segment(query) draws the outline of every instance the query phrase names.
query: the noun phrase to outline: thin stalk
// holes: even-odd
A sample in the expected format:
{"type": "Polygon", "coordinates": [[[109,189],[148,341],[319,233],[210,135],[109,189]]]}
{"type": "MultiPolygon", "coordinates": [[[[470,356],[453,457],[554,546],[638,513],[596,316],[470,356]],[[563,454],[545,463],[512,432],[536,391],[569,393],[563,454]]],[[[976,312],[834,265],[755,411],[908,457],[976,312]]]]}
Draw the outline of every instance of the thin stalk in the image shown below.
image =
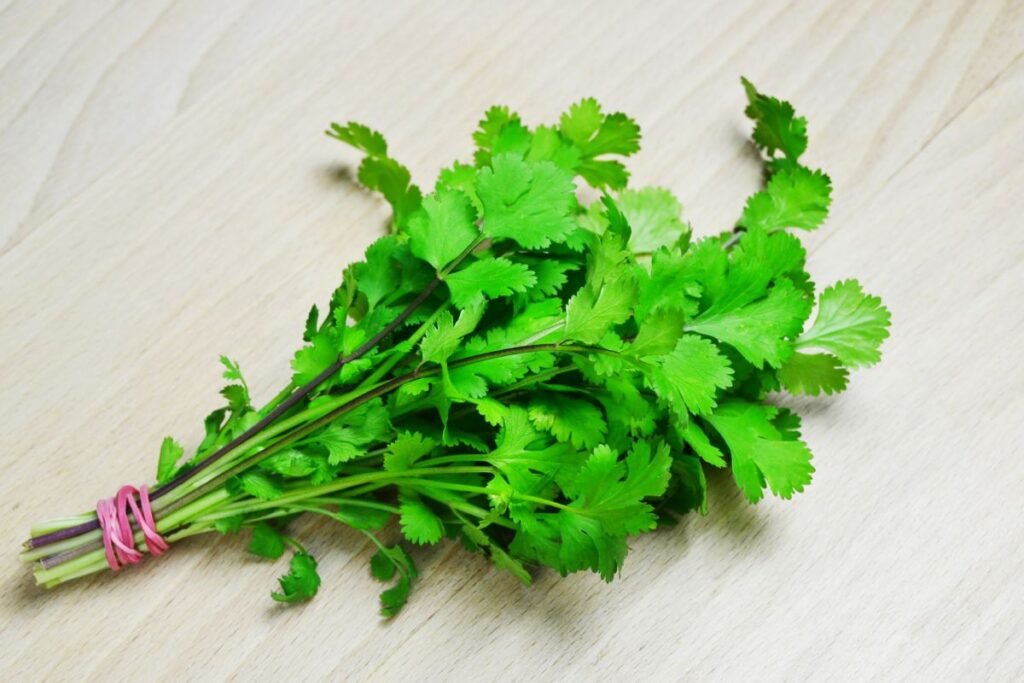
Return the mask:
{"type": "MultiPolygon", "coordinates": [[[[151,499],[155,501],[173,491],[212,464],[235,450],[239,446],[258,434],[305,398],[315,389],[339,371],[346,364],[363,357],[402,324],[421,305],[428,299],[444,278],[487,239],[481,235],[439,273],[395,319],[348,356],[341,356],[331,365],[309,382],[283,398],[279,395],[270,403],[280,400],[271,410],[254,425],[190,469],[183,472],[152,491],[151,499]]],[[[31,548],[37,548],[100,528],[94,514],[91,519],[69,527],[60,528],[29,539],[28,543],[31,548]]]]}
{"type": "MultiPolygon", "coordinates": [[[[308,435],[362,404],[387,393],[414,379],[439,374],[440,368],[422,368],[383,383],[353,398],[319,418],[303,425],[271,446],[254,454],[251,462],[237,464],[243,469],[308,435]]],[[[368,484],[406,474],[402,473],[375,472],[354,476],[309,489],[286,493],[284,497],[270,501],[260,501],[256,507],[243,508],[247,511],[277,506],[314,495],[329,493],[360,484],[368,484]]],[[[449,367],[455,368],[500,357],[532,352],[604,353],[615,355],[614,351],[581,345],[539,344],[502,349],[453,361],[449,367]]],[[[189,502],[183,498],[158,521],[158,531],[174,529],[175,525],[187,521],[196,504],[208,509],[211,496],[229,497],[224,489],[216,489],[212,492],[194,491],[194,496],[202,496],[189,502]]],[[[85,558],[96,556],[100,549],[89,552],[90,548],[84,545],[77,548],[47,557],[41,561],[44,569],[69,566],[68,571],[74,571],[85,558]]],[[[445,468],[440,473],[490,472],[490,468],[445,468]]],[[[228,505],[212,519],[239,514],[239,508],[228,505]]],[[[88,545],[99,542],[99,531],[95,540],[88,545]]],[[[420,473],[436,473],[421,469],[420,473]]]]}

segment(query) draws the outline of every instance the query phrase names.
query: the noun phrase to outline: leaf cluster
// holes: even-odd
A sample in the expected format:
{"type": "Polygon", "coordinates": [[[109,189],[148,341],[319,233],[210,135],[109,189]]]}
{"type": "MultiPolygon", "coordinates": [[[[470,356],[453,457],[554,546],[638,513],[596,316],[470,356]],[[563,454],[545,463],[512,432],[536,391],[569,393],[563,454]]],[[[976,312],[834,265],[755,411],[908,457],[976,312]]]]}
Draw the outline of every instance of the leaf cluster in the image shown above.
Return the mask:
{"type": "MultiPolygon", "coordinates": [[[[322,316],[314,306],[304,324],[304,345],[293,357],[293,387],[305,386],[341,358],[352,357],[288,414],[307,430],[277,447],[272,444],[227,483],[238,522],[217,527],[253,526],[252,552],[278,558],[287,546],[270,519],[285,521],[301,511],[322,514],[369,535],[379,550],[370,561],[373,577],[392,584],[381,596],[381,613],[395,615],[406,601],[417,570],[402,542],[421,547],[454,538],[527,584],[539,565],[564,574],[588,569],[611,581],[623,567],[630,538],[690,511],[708,513],[706,471],[726,467],[749,502],[758,502],[766,491],[785,499],[809,485],[814,469],[797,414],[776,405],[779,393],[816,395],[844,390],[851,369],[875,363],[890,320],[886,308],[852,279],[818,290],[806,268],[806,250],[788,229],[815,230],[827,217],[832,188],[828,176],[799,162],[807,146],[807,125],[789,103],[763,95],[745,78],[754,142],[764,154],[766,185],[748,199],[733,233],[694,238],[670,189],[629,187],[624,159],[639,150],[640,128],[626,114],[605,112],[592,98],[574,104],[555,125],[530,127],[506,107],[491,107],[478,125],[474,158],[443,169],[430,193],[419,190],[379,133],[359,123],[333,124],[327,133],[365,154],[357,177],[393,207],[392,231],[369,246],[362,261],[348,268],[322,316]],[[388,333],[365,354],[358,349],[383,331],[388,333]],[[581,202],[584,186],[598,193],[596,202],[581,202]]],[[[197,460],[259,417],[237,365],[224,358],[227,405],[210,416],[197,460]]],[[[275,600],[296,601],[312,597],[319,585],[315,560],[305,550],[296,553],[275,600]]],[[[170,439],[161,450],[159,478],[174,475],[182,449],[170,439]]]]}

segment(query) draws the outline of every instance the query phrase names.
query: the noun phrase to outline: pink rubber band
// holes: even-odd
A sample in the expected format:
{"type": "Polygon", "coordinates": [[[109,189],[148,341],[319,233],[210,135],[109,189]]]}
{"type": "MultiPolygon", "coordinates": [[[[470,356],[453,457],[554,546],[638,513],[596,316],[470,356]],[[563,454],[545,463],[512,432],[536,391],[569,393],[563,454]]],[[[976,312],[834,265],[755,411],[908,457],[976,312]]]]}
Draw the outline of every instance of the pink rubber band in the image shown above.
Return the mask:
{"type": "Polygon", "coordinates": [[[102,532],[103,544],[108,565],[115,571],[126,565],[139,563],[143,557],[141,551],[135,547],[134,535],[128,515],[130,509],[143,535],[148,552],[155,556],[162,554],[169,546],[156,530],[156,525],[151,506],[147,487],[136,488],[130,485],[124,485],[114,497],[99,500],[96,507],[97,516],[102,532]]]}

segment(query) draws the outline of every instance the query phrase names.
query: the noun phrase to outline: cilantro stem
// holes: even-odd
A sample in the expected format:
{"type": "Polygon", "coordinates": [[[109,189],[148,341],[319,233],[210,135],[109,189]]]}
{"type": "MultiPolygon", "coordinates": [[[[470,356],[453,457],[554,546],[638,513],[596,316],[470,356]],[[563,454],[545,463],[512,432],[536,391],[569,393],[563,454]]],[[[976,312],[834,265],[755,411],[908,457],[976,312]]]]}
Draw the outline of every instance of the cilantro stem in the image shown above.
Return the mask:
{"type": "MultiPolygon", "coordinates": [[[[351,393],[338,399],[341,405],[323,415],[324,407],[319,406],[295,415],[269,432],[278,432],[295,422],[303,425],[270,446],[242,459],[225,471],[211,478],[162,509],[158,527],[159,531],[169,530],[189,519],[193,506],[204,503],[233,472],[247,468],[259,460],[278,452],[288,445],[312,433],[366,402],[383,395],[415,379],[439,374],[440,367],[418,369],[380,384],[352,398],[351,393]],[[312,412],[321,416],[308,422],[312,412]]],[[[244,508],[227,506],[212,519],[265,508],[358,485],[396,477],[402,473],[378,472],[348,477],[325,485],[286,494],[283,498],[244,508]]],[[[545,352],[568,353],[600,353],[618,356],[618,352],[593,346],[549,343],[505,348],[455,360],[449,364],[450,369],[497,358],[525,353],[545,352]]],[[[52,567],[71,565],[68,570],[73,572],[81,558],[92,557],[98,550],[99,534],[98,529],[80,534],[75,548],[49,556],[41,560],[44,572],[52,567]]],[[[441,472],[417,471],[421,473],[477,473],[492,472],[490,468],[444,468],[441,472]]],[[[254,439],[245,447],[250,448],[259,443],[260,439],[254,439]]],[[[263,440],[269,439],[268,434],[262,434],[263,440]]]]}
{"type": "MultiPolygon", "coordinates": [[[[313,379],[285,397],[281,396],[292,387],[293,382],[270,403],[281,400],[255,424],[190,469],[180,473],[169,481],[153,490],[150,499],[155,501],[173,491],[215,462],[228,455],[269,426],[310,394],[315,389],[341,370],[343,366],[365,356],[411,316],[434,292],[447,274],[451,272],[487,239],[481,234],[455,259],[441,270],[435,278],[387,325],[347,356],[342,355],[313,379]]],[[[61,528],[29,539],[28,543],[31,548],[38,548],[100,528],[94,514],[90,520],[70,527],[61,528]]]]}

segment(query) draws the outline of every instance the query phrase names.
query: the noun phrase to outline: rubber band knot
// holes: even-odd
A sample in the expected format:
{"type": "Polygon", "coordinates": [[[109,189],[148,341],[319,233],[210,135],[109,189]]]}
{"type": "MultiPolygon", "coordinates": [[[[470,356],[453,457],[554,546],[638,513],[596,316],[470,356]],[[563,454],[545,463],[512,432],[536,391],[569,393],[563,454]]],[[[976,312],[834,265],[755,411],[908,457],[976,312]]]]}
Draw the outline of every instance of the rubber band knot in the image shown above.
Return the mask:
{"type": "Polygon", "coordinates": [[[143,554],[135,545],[135,534],[128,516],[128,510],[130,509],[143,535],[147,550],[151,555],[158,556],[168,549],[169,545],[157,532],[147,486],[137,488],[130,485],[124,485],[114,497],[99,500],[96,507],[97,516],[102,532],[103,543],[108,564],[112,570],[116,571],[126,565],[140,562],[143,554]]]}

